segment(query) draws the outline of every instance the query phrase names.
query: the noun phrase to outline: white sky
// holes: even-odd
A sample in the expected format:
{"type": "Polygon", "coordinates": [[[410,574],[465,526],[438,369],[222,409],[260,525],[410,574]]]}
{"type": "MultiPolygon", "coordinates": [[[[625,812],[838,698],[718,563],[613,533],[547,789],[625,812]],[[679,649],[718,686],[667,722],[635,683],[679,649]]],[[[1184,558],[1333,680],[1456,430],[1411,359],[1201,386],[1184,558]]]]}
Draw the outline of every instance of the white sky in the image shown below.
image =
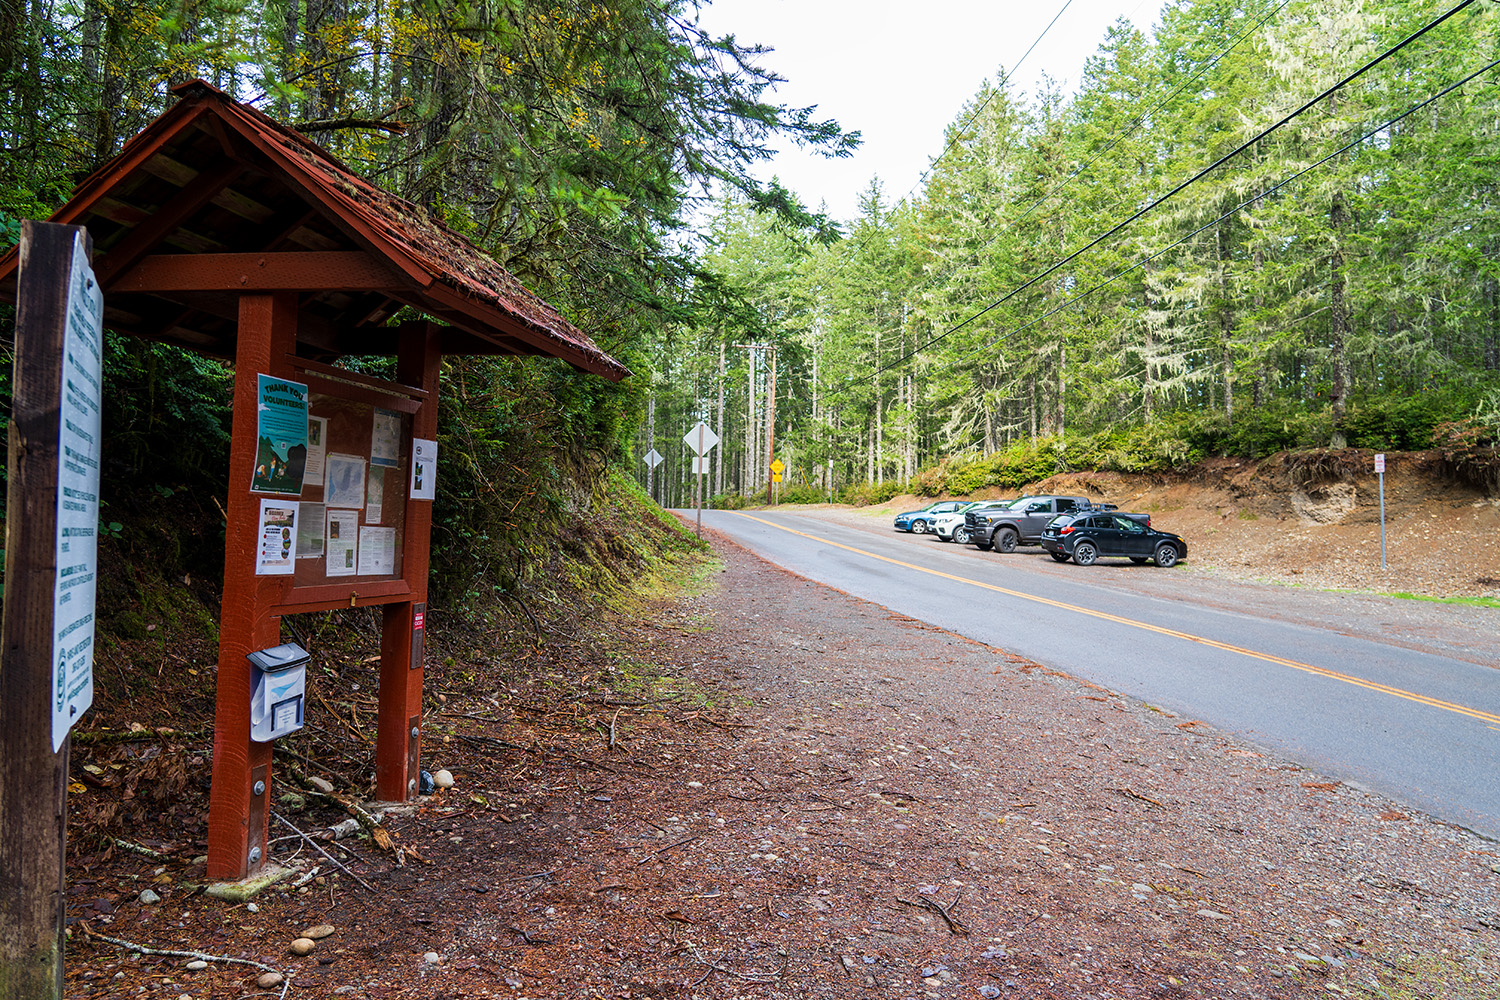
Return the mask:
{"type": "MultiPolygon", "coordinates": [[[[836,161],[805,153],[789,142],[773,160],[759,166],[755,174],[764,181],[775,174],[813,210],[824,201],[831,216],[845,221],[857,215],[857,196],[878,175],[889,203],[911,192],[931,160],[942,152],[944,130],[987,78],[994,79],[1002,65],[1012,69],[1068,0],[926,0],[714,0],[701,11],[700,23],[713,34],[733,34],[741,44],[759,43],[776,49],[760,63],[788,79],[768,99],[794,108],[817,104],[819,121],[832,117],[846,130],[860,130],[864,143],[851,157],[836,161]]],[[[1096,51],[1108,26],[1122,16],[1149,32],[1164,0],[1071,0],[1064,14],[1014,73],[1022,91],[1034,95],[1043,72],[1060,82],[1065,94],[1075,92],[1085,60],[1096,51]]]]}

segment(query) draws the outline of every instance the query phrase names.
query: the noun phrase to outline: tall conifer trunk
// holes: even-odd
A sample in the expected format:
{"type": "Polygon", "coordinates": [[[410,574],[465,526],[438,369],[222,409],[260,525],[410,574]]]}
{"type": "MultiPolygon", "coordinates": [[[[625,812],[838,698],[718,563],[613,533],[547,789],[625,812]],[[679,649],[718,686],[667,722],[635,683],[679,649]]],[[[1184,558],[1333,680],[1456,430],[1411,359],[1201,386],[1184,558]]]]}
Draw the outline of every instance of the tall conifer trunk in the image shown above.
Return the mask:
{"type": "Polygon", "coordinates": [[[1337,449],[1347,447],[1347,439],[1339,427],[1346,413],[1350,374],[1347,347],[1349,332],[1349,320],[1345,297],[1346,275],[1343,249],[1348,230],[1348,212],[1344,192],[1336,191],[1333,196],[1330,211],[1332,250],[1330,257],[1330,318],[1329,325],[1330,375],[1330,405],[1334,428],[1331,445],[1337,449]]]}

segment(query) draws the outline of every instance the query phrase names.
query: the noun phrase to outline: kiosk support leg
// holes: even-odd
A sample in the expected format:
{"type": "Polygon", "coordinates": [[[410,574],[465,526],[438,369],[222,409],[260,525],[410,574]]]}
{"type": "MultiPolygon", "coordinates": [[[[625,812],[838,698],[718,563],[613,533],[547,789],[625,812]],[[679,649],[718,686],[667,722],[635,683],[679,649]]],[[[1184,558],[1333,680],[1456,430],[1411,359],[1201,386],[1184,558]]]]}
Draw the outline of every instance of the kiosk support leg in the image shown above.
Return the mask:
{"type": "MultiPolygon", "coordinates": [[[[404,801],[416,794],[420,754],[420,731],[424,672],[422,651],[425,626],[432,502],[407,498],[403,552],[403,574],[413,590],[413,602],[385,605],[383,621],[376,757],[377,795],[384,801],[404,801]]],[[[440,334],[432,324],[411,324],[401,330],[398,351],[398,381],[421,388],[428,393],[412,420],[413,437],[436,440],[438,381],[441,361],[440,334]]]]}
{"type": "Polygon", "coordinates": [[[221,617],[209,823],[208,878],[237,880],[255,872],[265,863],[271,787],[271,745],[250,740],[250,670],[247,653],[280,644],[280,620],[269,612],[284,588],[284,578],[255,576],[259,501],[250,491],[258,436],[258,390],[256,373],[286,376],[283,358],[295,349],[297,293],[243,294],[240,299],[226,532],[224,582],[221,617]]]}

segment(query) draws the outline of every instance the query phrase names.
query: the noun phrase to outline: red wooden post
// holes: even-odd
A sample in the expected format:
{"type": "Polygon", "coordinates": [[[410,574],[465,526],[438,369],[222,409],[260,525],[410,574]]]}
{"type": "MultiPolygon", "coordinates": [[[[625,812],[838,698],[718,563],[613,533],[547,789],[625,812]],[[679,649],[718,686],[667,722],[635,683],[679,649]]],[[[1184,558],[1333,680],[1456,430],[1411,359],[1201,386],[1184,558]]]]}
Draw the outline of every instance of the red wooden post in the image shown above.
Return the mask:
{"type": "MultiPolygon", "coordinates": [[[[423,682],[422,650],[425,628],[432,501],[407,499],[402,572],[412,591],[412,601],[384,605],[376,757],[376,794],[381,800],[404,801],[415,794],[419,762],[423,682]]],[[[412,422],[413,438],[436,439],[438,382],[441,360],[439,331],[432,324],[403,328],[398,348],[397,380],[403,384],[422,388],[428,392],[412,422]]]]}
{"type": "Polygon", "coordinates": [[[240,296],[228,496],[223,597],[222,601],[209,822],[208,878],[237,880],[259,869],[265,860],[271,786],[271,745],[250,740],[250,671],[247,653],[280,644],[280,619],[270,613],[287,586],[287,577],[255,576],[259,502],[250,491],[258,439],[258,372],[288,378],[285,356],[295,351],[298,297],[295,291],[240,296]]]}

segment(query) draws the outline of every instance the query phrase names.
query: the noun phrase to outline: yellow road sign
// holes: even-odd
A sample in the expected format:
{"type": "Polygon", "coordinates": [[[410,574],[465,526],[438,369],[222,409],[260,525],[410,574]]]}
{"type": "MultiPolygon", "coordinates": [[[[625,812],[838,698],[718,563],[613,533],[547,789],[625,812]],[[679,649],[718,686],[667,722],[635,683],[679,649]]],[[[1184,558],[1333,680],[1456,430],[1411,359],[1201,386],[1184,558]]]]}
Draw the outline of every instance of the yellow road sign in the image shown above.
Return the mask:
{"type": "Polygon", "coordinates": [[[781,460],[777,459],[772,462],[770,466],[771,471],[779,477],[786,467],[781,460]]]}
{"type": "Polygon", "coordinates": [[[783,476],[779,473],[773,473],[772,478],[772,482],[780,482],[783,480],[783,476]]]}

